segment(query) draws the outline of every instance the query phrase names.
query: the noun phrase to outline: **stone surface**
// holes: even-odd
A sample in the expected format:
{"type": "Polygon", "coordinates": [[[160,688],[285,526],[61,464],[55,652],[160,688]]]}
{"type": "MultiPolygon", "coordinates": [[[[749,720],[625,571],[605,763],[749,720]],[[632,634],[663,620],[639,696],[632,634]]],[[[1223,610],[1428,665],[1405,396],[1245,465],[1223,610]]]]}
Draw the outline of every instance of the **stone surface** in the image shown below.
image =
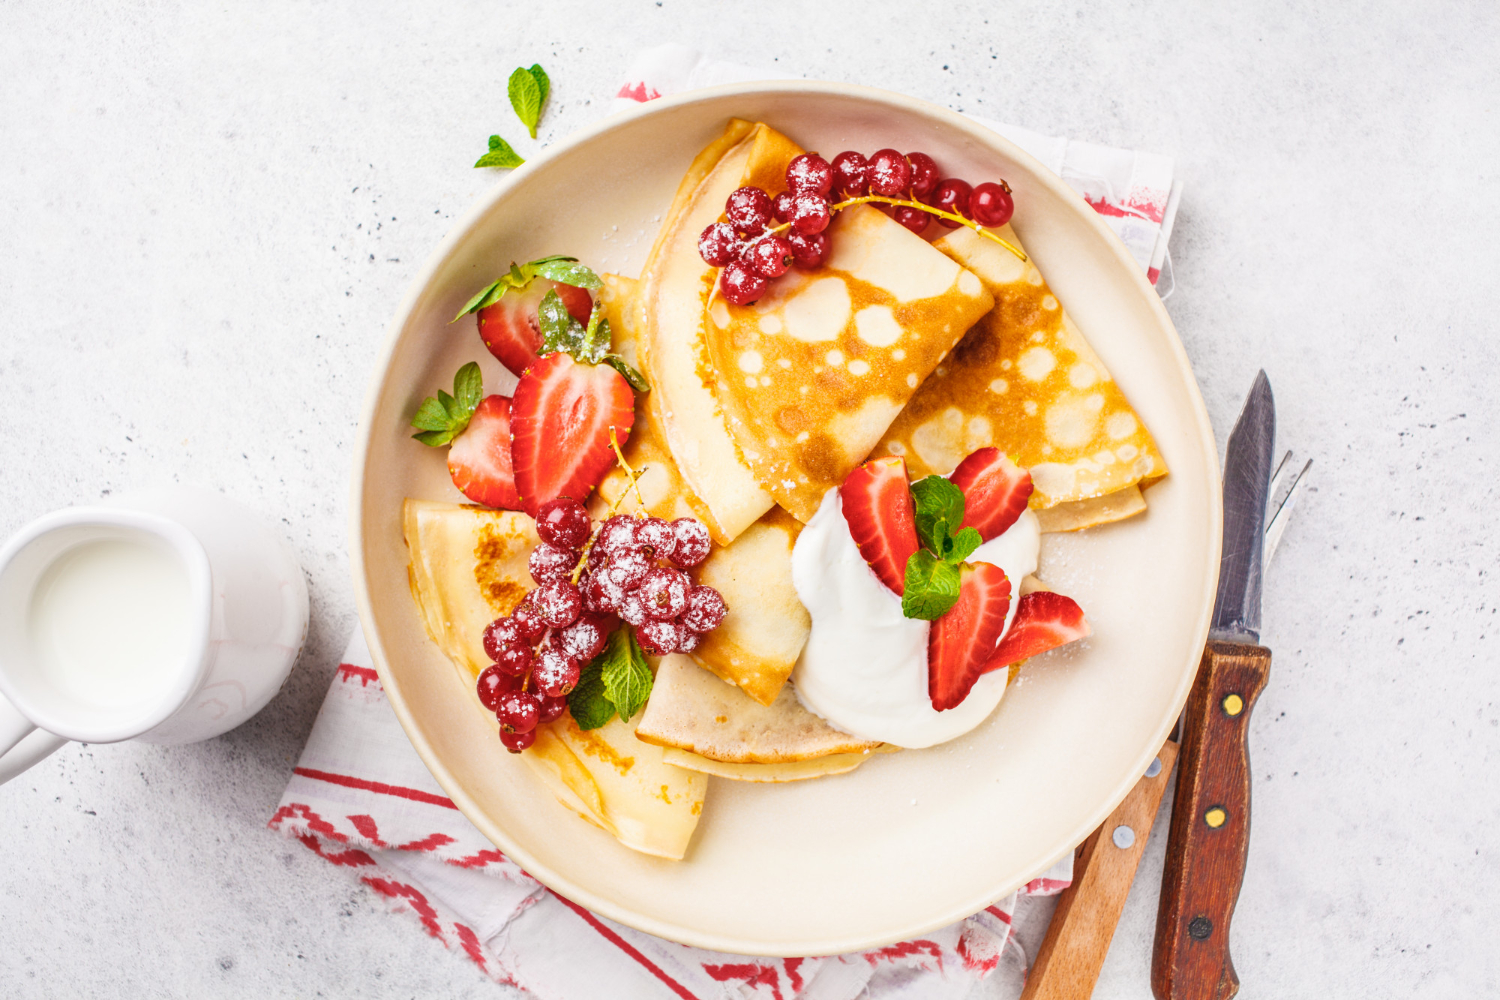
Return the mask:
{"type": "MultiPolygon", "coordinates": [[[[415,5],[388,3],[97,6],[20,1],[0,13],[0,533],[54,508],[144,484],[194,480],[233,495],[279,521],[309,571],[314,613],[310,644],[280,697],[246,726],[201,746],[70,746],[0,791],[0,977],[6,996],[509,996],[339,870],[264,828],[310,726],[354,617],[345,551],[347,475],[364,386],[388,318],[425,256],[493,176],[468,167],[497,130],[525,154],[598,116],[633,50],[665,39],[694,43],[739,62],[785,66],[789,73],[875,84],[1043,131],[1172,154],[1187,187],[1173,242],[1177,292],[1168,300],[1222,442],[1258,366],[1266,366],[1277,392],[1283,443],[1317,459],[1309,491],[1269,573],[1265,640],[1277,657],[1252,725],[1256,823],[1232,940],[1245,997],[1480,994],[1500,986],[1496,931],[1500,718],[1495,676],[1497,405],[1496,284],[1497,14],[1487,3],[1280,6],[1141,3],[1097,10],[1068,3],[958,4],[942,18],[879,0],[859,8],[768,1],[739,9],[681,2],[415,5]],[[540,60],[555,82],[538,143],[526,139],[503,98],[510,68],[540,60]]],[[[1164,835],[1159,822],[1096,995],[1144,998],[1164,835]]]]}

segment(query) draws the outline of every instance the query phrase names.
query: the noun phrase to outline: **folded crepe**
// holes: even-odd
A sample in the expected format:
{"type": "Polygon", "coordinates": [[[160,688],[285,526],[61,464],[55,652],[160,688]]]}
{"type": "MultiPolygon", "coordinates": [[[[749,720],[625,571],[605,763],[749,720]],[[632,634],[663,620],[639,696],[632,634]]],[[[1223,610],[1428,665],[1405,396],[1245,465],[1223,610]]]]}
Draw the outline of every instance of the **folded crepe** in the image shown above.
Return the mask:
{"type": "Polygon", "coordinates": [[[783,190],[786,165],[803,150],[768,126],[735,121],[691,168],[645,272],[646,335],[641,359],[657,382],[665,437],[689,486],[708,506],[726,543],[764,514],[772,499],[804,523],[811,518],[827,489],[840,483],[870,451],[928,373],[994,301],[978,278],[876,209],[862,205],[839,213],[829,231],[832,249],[823,266],[808,273],[797,268],[773,282],[758,303],[737,307],[716,295],[716,269],[701,261],[696,242],[703,228],[720,218],[729,193],[750,183],[774,195],[783,190]]]}
{"type": "MultiPolygon", "coordinates": [[[[514,609],[531,585],[526,559],[538,540],[532,519],[523,513],[408,499],[403,508],[403,525],[410,554],[409,575],[413,596],[431,638],[457,667],[476,708],[491,715],[478,701],[474,679],[490,662],[482,647],[482,631],[493,619],[514,609]]],[[[638,741],[633,726],[616,718],[600,729],[582,732],[568,715],[538,728],[536,743],[520,757],[562,803],[639,852],[679,859],[684,856],[700,815],[707,784],[705,774],[666,763],[661,747],[638,741]]]]}
{"type": "MultiPolygon", "coordinates": [[[[1036,267],[969,229],[960,227],[932,244],[980,277],[997,302],[918,390],[873,452],[903,456],[912,477],[949,473],[969,452],[987,445],[999,446],[1018,464],[1030,470],[1035,488],[1030,504],[1046,531],[1073,530],[1127,517],[1146,509],[1141,490],[1167,474],[1167,467],[1150,434],[1104,366],[1046,284],[1036,267]]],[[[998,233],[1019,246],[1017,235],[1006,225],[998,233]]]]}
{"type": "MultiPolygon", "coordinates": [[[[691,760],[683,765],[741,780],[784,781],[850,770],[883,744],[864,740],[836,730],[801,706],[790,687],[783,687],[771,705],[762,705],[705,671],[686,656],[675,654],[663,657],[658,666],[655,683],[637,729],[638,739],[735,768],[722,768],[691,760]],[[805,767],[756,772],[753,765],[787,765],[801,762],[805,767]]],[[[685,759],[674,753],[672,760],[685,759]]]]}
{"type": "Polygon", "coordinates": [[[858,753],[836,754],[799,761],[771,764],[718,762],[677,748],[664,748],[663,759],[676,766],[731,780],[765,783],[782,783],[847,773],[868,760],[871,753],[889,752],[898,748],[883,744],[880,749],[858,753]]]}

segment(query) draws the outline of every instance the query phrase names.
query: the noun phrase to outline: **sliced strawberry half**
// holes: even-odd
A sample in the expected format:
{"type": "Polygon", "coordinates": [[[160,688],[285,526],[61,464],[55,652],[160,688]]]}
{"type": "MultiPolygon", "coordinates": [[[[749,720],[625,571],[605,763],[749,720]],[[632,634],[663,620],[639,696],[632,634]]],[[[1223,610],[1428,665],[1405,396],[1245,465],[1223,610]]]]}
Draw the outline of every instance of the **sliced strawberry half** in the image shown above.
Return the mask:
{"type": "Polygon", "coordinates": [[[592,300],[587,290],[535,276],[524,289],[510,292],[493,304],[477,311],[478,332],[489,351],[514,374],[519,375],[538,360],[542,339],[538,317],[538,308],[547,291],[555,290],[572,317],[582,324],[588,323],[592,309],[592,300]]]}
{"type": "Polygon", "coordinates": [[[956,707],[967,697],[992,655],[1004,629],[1012,592],[1011,584],[1003,570],[991,563],[964,564],[960,571],[960,591],[958,600],[949,611],[931,624],[928,645],[929,695],[933,709],[940,711],[956,707]]]}
{"type": "Polygon", "coordinates": [[[453,440],[448,455],[448,468],[455,486],[470,500],[488,507],[521,510],[521,505],[512,470],[511,441],[511,399],[498,395],[490,395],[480,401],[462,434],[453,440]]]}
{"type": "Polygon", "coordinates": [[[998,448],[988,447],[976,451],[963,460],[948,478],[963,491],[965,498],[965,514],[961,527],[975,527],[985,542],[997,537],[1014,524],[1026,507],[1034,488],[1029,471],[1015,465],[998,448]]]}
{"type": "Polygon", "coordinates": [[[982,669],[987,672],[1003,668],[1014,662],[1031,657],[1090,635],[1091,629],[1079,605],[1069,597],[1050,591],[1035,591],[1021,597],[1011,627],[982,669]]]}
{"type": "Polygon", "coordinates": [[[612,426],[623,447],[634,421],[634,393],[624,377],[611,366],[580,364],[565,352],[555,352],[531,365],[521,377],[512,400],[511,427],[511,455],[522,508],[535,517],[541,505],[562,495],[583,502],[615,461],[609,433],[612,426]]]}
{"type": "Polygon", "coordinates": [[[839,489],[843,513],[851,534],[863,557],[882,582],[897,595],[903,594],[907,561],[918,547],[913,504],[904,459],[893,456],[867,462],[852,471],[839,489]]]}

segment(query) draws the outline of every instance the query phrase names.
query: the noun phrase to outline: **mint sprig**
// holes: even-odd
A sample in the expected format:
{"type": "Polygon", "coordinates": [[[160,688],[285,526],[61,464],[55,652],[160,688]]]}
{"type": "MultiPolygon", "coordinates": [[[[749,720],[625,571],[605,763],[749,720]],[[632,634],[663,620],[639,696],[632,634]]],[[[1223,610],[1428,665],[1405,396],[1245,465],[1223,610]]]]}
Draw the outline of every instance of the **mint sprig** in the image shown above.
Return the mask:
{"type": "Polygon", "coordinates": [[[923,546],[909,557],[905,570],[902,609],[906,617],[932,621],[942,616],[957,602],[960,590],[960,570],[965,561],[982,544],[982,535],[972,527],[960,528],[965,512],[965,499],[961,489],[942,476],[929,476],[911,485],[916,531],[923,546]]]}
{"type": "Polygon", "coordinates": [[[538,320],[543,341],[539,354],[543,356],[560,351],[570,354],[576,361],[586,364],[608,364],[621,374],[635,391],[646,392],[650,387],[642,375],[619,356],[610,352],[612,333],[608,321],[603,318],[601,304],[596,302],[586,327],[572,317],[554,290],[548,290],[538,307],[538,320]]]}
{"type": "Polygon", "coordinates": [[[610,635],[606,648],[581,671],[579,681],[568,697],[569,710],[580,729],[588,730],[602,727],[617,713],[627,722],[646,705],[653,683],[653,677],[642,650],[629,627],[620,627],[610,635]]]}
{"type": "Polygon", "coordinates": [[[479,168],[491,167],[500,168],[515,168],[526,162],[500,135],[490,135],[488,142],[488,151],[475,162],[474,167],[479,168]]]}
{"type": "Polygon", "coordinates": [[[498,302],[509,292],[524,290],[536,276],[592,290],[600,289],[603,283],[597,274],[573,257],[555,255],[534,260],[523,265],[512,263],[508,272],[483,288],[466,303],[451,322],[498,302]]]}
{"type": "Polygon", "coordinates": [[[517,68],[508,80],[508,96],[516,115],[527,128],[531,138],[535,139],[542,107],[550,89],[550,80],[538,63],[529,68],[517,68]]]}
{"type": "Polygon", "coordinates": [[[453,395],[439,389],[436,396],[425,398],[412,419],[412,425],[420,431],[412,437],[426,445],[438,447],[448,444],[465,430],[482,398],[482,375],[476,362],[468,362],[455,374],[453,395]]]}

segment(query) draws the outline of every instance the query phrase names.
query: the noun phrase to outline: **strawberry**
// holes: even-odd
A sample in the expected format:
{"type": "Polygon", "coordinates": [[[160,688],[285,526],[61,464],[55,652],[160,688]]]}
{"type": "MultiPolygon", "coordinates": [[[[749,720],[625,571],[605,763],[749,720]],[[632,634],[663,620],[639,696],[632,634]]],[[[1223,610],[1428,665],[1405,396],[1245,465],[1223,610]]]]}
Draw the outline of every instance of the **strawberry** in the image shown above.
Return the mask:
{"type": "Polygon", "coordinates": [[[998,448],[988,447],[976,451],[963,460],[948,478],[964,492],[965,512],[961,527],[975,527],[985,542],[997,537],[1014,524],[1026,507],[1033,490],[1033,483],[1029,472],[1016,466],[998,448]]]}
{"type": "Polygon", "coordinates": [[[967,697],[993,653],[1004,629],[1011,598],[1011,584],[1003,570],[991,563],[964,563],[960,570],[960,590],[957,602],[930,626],[928,645],[929,695],[934,710],[941,711],[956,707],[967,697]]]}
{"type": "Polygon", "coordinates": [[[448,457],[448,468],[455,486],[470,500],[489,507],[519,510],[521,505],[512,470],[511,447],[511,399],[498,395],[490,395],[480,401],[469,420],[467,428],[452,441],[448,457]]]}
{"type": "Polygon", "coordinates": [[[843,514],[852,536],[865,560],[883,583],[897,595],[903,594],[907,561],[918,548],[912,500],[904,460],[893,456],[867,462],[852,471],[839,489],[843,514]]]}
{"type": "Polygon", "coordinates": [[[521,376],[512,401],[511,438],[512,461],[522,509],[535,517],[543,503],[563,495],[582,502],[615,461],[609,435],[612,426],[622,446],[627,438],[634,421],[634,394],[625,377],[608,364],[580,363],[565,351],[557,351],[532,364],[521,376]]]}
{"type": "Polygon", "coordinates": [[[983,672],[989,672],[1090,635],[1091,629],[1079,605],[1070,598],[1050,591],[1035,591],[1021,597],[1010,629],[983,667],[983,672]]]}
{"type": "Polygon", "coordinates": [[[594,305],[586,289],[535,276],[520,290],[510,292],[492,304],[477,310],[478,331],[485,345],[494,356],[513,373],[519,375],[537,361],[542,344],[542,335],[538,318],[538,307],[548,290],[555,290],[571,316],[580,323],[587,324],[594,305]]]}

